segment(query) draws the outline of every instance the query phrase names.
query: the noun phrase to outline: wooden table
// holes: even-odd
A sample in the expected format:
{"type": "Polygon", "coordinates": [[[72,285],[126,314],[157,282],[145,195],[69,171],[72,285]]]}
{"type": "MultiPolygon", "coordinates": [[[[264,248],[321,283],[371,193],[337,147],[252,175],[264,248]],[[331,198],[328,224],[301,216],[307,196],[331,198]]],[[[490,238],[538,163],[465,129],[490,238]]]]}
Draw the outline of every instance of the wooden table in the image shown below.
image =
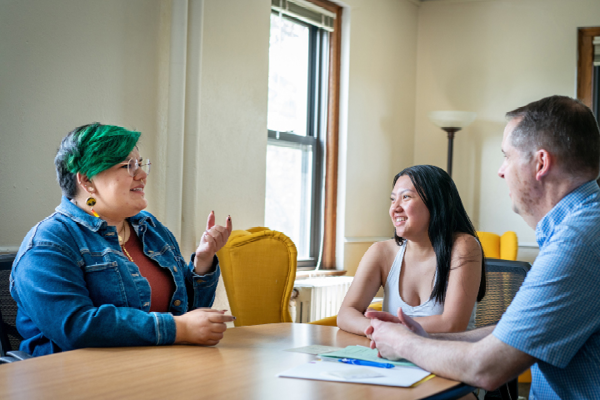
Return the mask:
{"type": "Polygon", "coordinates": [[[283,351],[287,349],[316,344],[343,347],[350,345],[368,345],[368,339],[345,332],[333,327],[302,324],[283,323],[233,328],[226,331],[225,337],[216,347],[174,346],[81,349],[8,364],[0,365],[0,399],[227,399],[378,399],[420,399],[456,386],[457,382],[436,377],[414,388],[399,388],[369,385],[283,378],[275,377],[280,372],[314,359],[313,355],[283,351]]]}

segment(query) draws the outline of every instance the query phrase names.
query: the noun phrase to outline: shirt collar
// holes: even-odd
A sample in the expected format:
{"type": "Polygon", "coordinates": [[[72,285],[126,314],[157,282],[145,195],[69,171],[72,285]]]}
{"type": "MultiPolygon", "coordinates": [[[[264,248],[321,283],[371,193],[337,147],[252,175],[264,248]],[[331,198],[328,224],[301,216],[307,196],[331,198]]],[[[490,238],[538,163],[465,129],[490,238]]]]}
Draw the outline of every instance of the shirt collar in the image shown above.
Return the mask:
{"type": "MultiPolygon", "coordinates": [[[[73,220],[75,222],[86,227],[92,231],[96,232],[108,226],[107,222],[101,218],[90,215],[76,205],[72,203],[69,199],[62,195],[61,203],[56,209],[57,212],[66,216],[73,220]]],[[[155,226],[154,222],[148,213],[141,212],[136,215],[129,218],[130,222],[135,226],[150,224],[150,225],[155,226]]]]}
{"type": "Polygon", "coordinates": [[[600,193],[600,189],[595,179],[580,186],[565,196],[539,221],[536,227],[536,240],[541,249],[547,238],[551,236],[555,226],[559,225],[569,214],[576,210],[576,207],[582,203],[587,198],[592,195],[600,193]]]}

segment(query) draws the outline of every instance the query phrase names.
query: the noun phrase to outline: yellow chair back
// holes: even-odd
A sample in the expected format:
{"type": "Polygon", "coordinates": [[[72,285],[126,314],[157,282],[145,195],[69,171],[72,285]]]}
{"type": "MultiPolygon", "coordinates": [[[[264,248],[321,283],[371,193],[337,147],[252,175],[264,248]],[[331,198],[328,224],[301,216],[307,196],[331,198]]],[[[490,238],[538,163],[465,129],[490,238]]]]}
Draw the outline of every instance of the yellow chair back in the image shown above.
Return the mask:
{"type": "Polygon", "coordinates": [[[236,317],[235,326],[240,326],[284,322],[292,322],[289,310],[289,303],[296,275],[297,257],[297,250],[292,240],[282,233],[263,227],[233,231],[226,245],[217,253],[232,314],[236,317]]]}
{"type": "Polygon", "coordinates": [[[510,231],[505,232],[502,236],[489,232],[482,232],[478,231],[477,233],[483,249],[485,257],[495,258],[515,261],[517,259],[518,247],[518,239],[515,232],[510,231]]]}

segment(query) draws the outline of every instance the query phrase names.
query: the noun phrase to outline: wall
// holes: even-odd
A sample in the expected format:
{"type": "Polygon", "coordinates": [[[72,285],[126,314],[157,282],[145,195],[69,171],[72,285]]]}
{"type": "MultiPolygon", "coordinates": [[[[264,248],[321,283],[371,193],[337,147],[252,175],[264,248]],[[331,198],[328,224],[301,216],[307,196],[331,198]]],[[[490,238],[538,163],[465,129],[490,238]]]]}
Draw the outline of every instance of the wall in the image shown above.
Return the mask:
{"type": "MultiPolygon", "coordinates": [[[[56,182],[53,159],[61,138],[74,127],[94,121],[125,126],[142,131],[141,148],[143,154],[153,160],[153,168],[146,190],[150,211],[174,231],[184,254],[192,253],[206,225],[206,217],[212,209],[222,225],[230,214],[237,229],[263,225],[264,215],[269,24],[270,0],[161,0],[96,1],[66,0],[30,0],[18,1],[0,0],[0,120],[2,124],[0,140],[0,222],[0,250],[15,250],[30,227],[53,212],[60,199],[60,190],[56,182]]],[[[228,308],[222,284],[218,290],[216,308],[228,308]]]]}
{"type": "Polygon", "coordinates": [[[205,161],[197,183],[197,188],[202,192],[200,203],[203,219],[212,209],[217,213],[218,221],[224,225],[226,216],[231,213],[235,229],[243,229],[264,224],[266,165],[268,78],[268,57],[270,22],[270,0],[237,0],[234,8],[231,1],[212,0],[205,1],[204,12],[202,59],[202,93],[199,118],[200,146],[197,157],[205,161]]]}
{"type": "MultiPolygon", "coordinates": [[[[264,175],[268,58],[268,24],[270,5],[269,0],[107,0],[103,2],[74,0],[0,0],[0,180],[3,185],[0,195],[0,248],[17,247],[28,229],[53,211],[60,198],[52,163],[59,140],[74,126],[96,120],[142,130],[142,151],[156,160],[148,189],[151,210],[173,227],[185,251],[192,250],[212,208],[221,222],[231,213],[235,229],[261,225],[264,217],[264,175]],[[163,190],[174,182],[181,190],[163,190]]],[[[515,229],[522,242],[534,242],[533,232],[511,211],[506,186],[495,174],[502,159],[499,148],[506,111],[553,93],[575,95],[576,27],[599,25],[600,3],[594,0],[548,0],[426,1],[420,7],[408,0],[346,0],[344,18],[343,69],[337,257],[339,267],[354,272],[371,238],[389,236],[388,198],[393,175],[406,166],[428,162],[445,168],[447,143],[444,133],[426,120],[429,110],[461,109],[479,112],[477,121],[456,136],[454,174],[466,206],[479,229],[498,232],[515,229]]]]}
{"type": "Polygon", "coordinates": [[[343,71],[344,89],[348,103],[343,105],[343,111],[340,136],[340,184],[338,192],[338,265],[353,275],[363,254],[373,241],[369,237],[391,237],[393,230],[388,214],[392,179],[395,174],[413,163],[414,131],[417,24],[418,6],[406,0],[347,0],[344,14],[343,51],[347,64],[347,70],[343,71]]]}
{"type": "Polygon", "coordinates": [[[60,200],[60,191],[55,178],[53,159],[61,138],[76,126],[93,121],[121,125],[142,131],[141,148],[154,162],[147,189],[150,210],[172,227],[186,252],[191,252],[205,227],[207,214],[214,209],[221,224],[230,213],[237,228],[262,225],[264,217],[264,182],[265,178],[269,16],[271,3],[267,0],[207,1],[114,0],[102,1],[57,0],[52,2],[40,0],[12,1],[2,0],[0,16],[0,119],[3,123],[0,139],[0,175],[2,183],[0,217],[0,248],[13,248],[18,245],[29,228],[52,212],[60,200]],[[180,195],[174,197],[169,188],[177,179],[180,195]]]}
{"type": "Polygon", "coordinates": [[[600,26],[600,3],[596,0],[506,0],[466,1],[442,1],[426,1],[419,9],[416,112],[414,159],[416,164],[433,164],[445,168],[447,145],[446,134],[427,120],[427,112],[435,110],[462,110],[478,112],[478,118],[472,125],[457,134],[454,145],[454,177],[468,212],[479,230],[501,233],[507,230],[515,230],[521,243],[535,244],[534,231],[527,226],[520,217],[512,212],[506,184],[496,175],[502,160],[500,147],[506,112],[546,96],[559,94],[575,97],[577,48],[577,27],[600,26]]]}
{"type": "Polygon", "coordinates": [[[59,0],[15,1],[1,0],[0,5],[0,120],[0,181],[2,185],[0,192],[0,247],[17,247],[28,230],[36,223],[51,214],[60,200],[60,190],[56,182],[53,161],[60,139],[77,126],[95,121],[126,126],[144,132],[143,149],[150,154],[154,149],[153,135],[157,128],[157,60],[158,22],[160,6],[159,1],[143,0],[122,1],[118,0],[97,1],[59,0]]]}

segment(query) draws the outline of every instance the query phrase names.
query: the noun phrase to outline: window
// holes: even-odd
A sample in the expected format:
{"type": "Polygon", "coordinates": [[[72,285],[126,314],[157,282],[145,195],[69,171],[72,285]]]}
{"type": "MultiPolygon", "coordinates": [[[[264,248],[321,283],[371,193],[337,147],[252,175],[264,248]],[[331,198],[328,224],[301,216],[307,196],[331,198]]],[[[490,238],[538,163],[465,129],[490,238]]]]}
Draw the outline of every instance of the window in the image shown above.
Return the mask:
{"type": "Polygon", "coordinates": [[[598,122],[600,122],[600,35],[593,38],[594,56],[593,62],[592,97],[592,110],[598,122]]]}
{"type": "Polygon", "coordinates": [[[273,8],[271,19],[269,65],[267,167],[266,185],[265,225],[271,229],[281,231],[293,240],[298,250],[298,266],[315,268],[322,253],[324,220],[325,172],[326,143],[329,127],[328,112],[330,105],[328,89],[330,85],[330,32],[333,28],[335,14],[318,8],[314,9],[305,1],[272,0],[273,8]]]}
{"type": "Polygon", "coordinates": [[[577,71],[577,98],[592,109],[595,113],[598,120],[598,114],[600,106],[599,89],[600,83],[598,78],[600,74],[598,66],[600,65],[600,41],[596,37],[600,38],[600,27],[591,27],[587,28],[578,28],[578,48],[577,71]]]}

